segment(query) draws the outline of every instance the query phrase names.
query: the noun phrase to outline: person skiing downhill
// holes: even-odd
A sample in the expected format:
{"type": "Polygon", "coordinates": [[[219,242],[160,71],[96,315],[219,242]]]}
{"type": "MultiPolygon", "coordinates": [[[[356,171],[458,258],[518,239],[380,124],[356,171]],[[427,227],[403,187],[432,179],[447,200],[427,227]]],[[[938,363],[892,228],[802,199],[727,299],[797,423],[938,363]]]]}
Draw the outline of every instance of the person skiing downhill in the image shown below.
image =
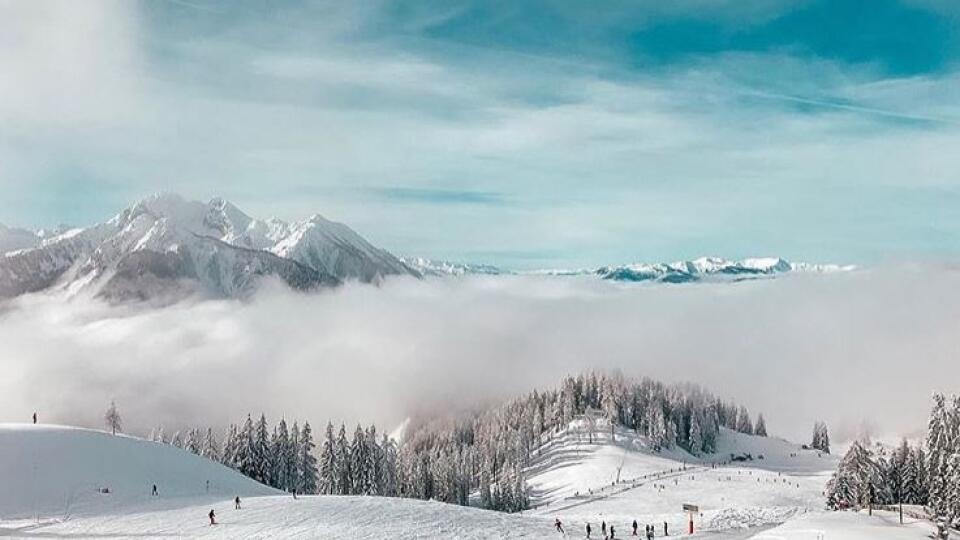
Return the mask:
{"type": "Polygon", "coordinates": [[[156,484],[153,484],[152,488],[152,492],[151,495],[154,496],[158,496],[158,490],[156,484]]]}
{"type": "Polygon", "coordinates": [[[208,515],[210,521],[210,525],[212,526],[216,524],[215,519],[215,514],[213,509],[211,509],[208,515]]]}
{"type": "Polygon", "coordinates": [[[605,521],[606,520],[603,520],[601,526],[601,530],[605,540],[606,538],[607,540],[607,527],[605,521]]]}
{"type": "Polygon", "coordinates": [[[668,536],[668,525],[666,521],[663,522],[664,536],[668,536]]]}
{"type": "Polygon", "coordinates": [[[32,416],[32,418],[33,424],[37,424],[37,414],[35,411],[32,416]]]}
{"type": "Polygon", "coordinates": [[[239,497],[238,495],[235,499],[235,509],[239,510],[240,508],[241,510],[241,502],[239,497]]]}
{"type": "Polygon", "coordinates": [[[591,526],[589,522],[586,525],[586,538],[589,539],[591,538],[591,526]]]}
{"type": "Polygon", "coordinates": [[[555,518],[555,526],[556,530],[562,534],[565,534],[563,528],[562,529],[562,524],[559,518],[555,518]]]}
{"type": "Polygon", "coordinates": [[[636,520],[634,519],[632,523],[632,534],[633,536],[637,536],[638,524],[636,520]]]}
{"type": "Polygon", "coordinates": [[[611,523],[610,530],[610,537],[608,537],[612,540],[615,538],[615,532],[614,527],[611,523]]]}

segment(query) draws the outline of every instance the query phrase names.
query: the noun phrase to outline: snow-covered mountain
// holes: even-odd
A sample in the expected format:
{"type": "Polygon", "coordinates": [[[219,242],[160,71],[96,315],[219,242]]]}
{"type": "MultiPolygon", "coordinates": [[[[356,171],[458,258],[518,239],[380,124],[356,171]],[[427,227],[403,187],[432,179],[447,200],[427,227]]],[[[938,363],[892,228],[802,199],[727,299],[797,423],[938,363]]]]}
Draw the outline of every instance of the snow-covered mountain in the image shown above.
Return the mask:
{"type": "Polygon", "coordinates": [[[214,199],[207,203],[186,200],[176,194],[159,194],[147,198],[124,210],[108,221],[85,229],[73,229],[51,237],[35,234],[36,242],[16,251],[7,250],[0,258],[0,299],[57,286],[72,290],[92,290],[102,297],[115,300],[151,298],[161,296],[174,298],[196,293],[222,297],[237,297],[249,293],[261,276],[276,276],[295,289],[309,289],[354,279],[366,282],[376,282],[390,274],[420,275],[389,253],[373,246],[345,225],[329,221],[316,215],[305,221],[290,224],[274,219],[263,221],[252,218],[227,201],[214,199]]]}
{"type": "Polygon", "coordinates": [[[424,276],[453,276],[476,275],[495,275],[510,274],[513,272],[490,265],[480,264],[460,263],[430,259],[422,257],[400,257],[400,260],[407,266],[415,270],[424,276]]]}

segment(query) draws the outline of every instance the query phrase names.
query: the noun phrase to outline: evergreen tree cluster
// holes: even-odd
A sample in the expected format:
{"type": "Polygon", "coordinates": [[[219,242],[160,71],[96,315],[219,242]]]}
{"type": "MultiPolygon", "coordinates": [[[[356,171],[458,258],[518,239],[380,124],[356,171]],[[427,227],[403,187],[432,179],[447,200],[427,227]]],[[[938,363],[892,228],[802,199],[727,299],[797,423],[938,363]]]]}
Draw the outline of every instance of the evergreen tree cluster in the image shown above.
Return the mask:
{"type": "Polygon", "coordinates": [[[872,448],[864,442],[856,441],[841,461],[828,486],[828,503],[832,506],[863,506],[870,502],[877,504],[902,503],[926,505],[935,518],[956,524],[960,521],[960,396],[949,401],[941,394],[934,394],[925,445],[912,447],[904,440],[894,452],[887,452],[882,446],[876,445],[872,448]]]}
{"type": "Polygon", "coordinates": [[[319,466],[319,490],[320,494],[339,495],[364,495],[397,496],[401,494],[398,472],[399,453],[395,442],[384,434],[379,440],[376,428],[372,425],[365,429],[359,424],[354,431],[352,439],[348,439],[346,428],[342,423],[335,436],[333,424],[328,422],[320,451],[319,466]]]}
{"type": "Polygon", "coordinates": [[[242,426],[231,424],[225,433],[222,446],[212,428],[187,430],[185,434],[178,432],[167,440],[161,427],[154,431],[150,438],[157,442],[167,443],[228,466],[259,482],[283,490],[306,494],[318,493],[318,471],[312,432],[309,422],[305,422],[301,429],[296,422],[290,427],[283,418],[271,431],[265,417],[262,413],[256,422],[249,414],[242,426]]]}
{"type": "Polygon", "coordinates": [[[826,423],[821,421],[815,423],[813,431],[812,441],[810,446],[815,449],[827,454],[830,454],[830,442],[828,429],[826,423]]]}
{"type": "Polygon", "coordinates": [[[541,392],[536,391],[495,408],[456,418],[437,419],[417,425],[409,430],[400,451],[401,495],[466,505],[468,493],[476,489],[479,493],[481,506],[510,512],[525,509],[530,503],[523,472],[541,446],[560,433],[574,420],[583,419],[592,424],[597,416],[605,419],[614,437],[616,426],[626,427],[646,436],[656,450],[676,445],[695,454],[714,452],[721,426],[745,433],[766,436],[765,420],[760,415],[755,426],[746,408],[720,399],[693,385],[668,385],[648,379],[631,380],[618,373],[610,374],[590,372],[565,378],[559,388],[541,392]]]}
{"type": "Polygon", "coordinates": [[[942,394],[934,394],[934,403],[929,419],[926,443],[927,449],[927,467],[929,500],[928,504],[932,514],[938,518],[943,519],[955,524],[960,522],[960,396],[954,396],[949,403],[942,394]]]}
{"type": "Polygon", "coordinates": [[[907,504],[926,504],[928,500],[927,459],[923,448],[919,445],[912,447],[905,439],[892,453],[879,444],[872,446],[866,442],[857,440],[853,443],[840,462],[827,487],[827,502],[830,507],[865,507],[871,504],[877,505],[902,503],[907,504]]]}

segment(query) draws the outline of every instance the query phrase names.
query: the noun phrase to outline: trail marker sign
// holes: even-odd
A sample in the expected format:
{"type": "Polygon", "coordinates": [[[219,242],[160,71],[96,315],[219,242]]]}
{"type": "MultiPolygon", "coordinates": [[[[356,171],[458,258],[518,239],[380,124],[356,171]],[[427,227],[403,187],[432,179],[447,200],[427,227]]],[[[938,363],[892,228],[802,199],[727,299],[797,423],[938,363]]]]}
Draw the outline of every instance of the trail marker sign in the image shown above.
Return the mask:
{"type": "Polygon", "coordinates": [[[699,508],[697,505],[689,504],[683,504],[682,506],[684,511],[688,513],[689,521],[689,526],[688,531],[690,535],[694,534],[694,515],[699,513],[699,508]]]}

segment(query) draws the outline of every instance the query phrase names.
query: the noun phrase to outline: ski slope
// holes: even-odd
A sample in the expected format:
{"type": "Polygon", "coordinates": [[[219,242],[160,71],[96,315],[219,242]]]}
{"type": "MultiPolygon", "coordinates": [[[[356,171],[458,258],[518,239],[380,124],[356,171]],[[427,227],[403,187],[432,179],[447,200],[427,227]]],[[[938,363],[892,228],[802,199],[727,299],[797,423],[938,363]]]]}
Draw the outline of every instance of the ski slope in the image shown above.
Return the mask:
{"type": "Polygon", "coordinates": [[[0,424],[0,520],[21,518],[60,519],[79,514],[95,514],[118,511],[150,501],[152,486],[157,484],[159,498],[169,502],[200,498],[213,500],[236,496],[272,495],[279,492],[251,480],[233,470],[175,447],[130,437],[86,429],[48,425],[0,424]]]}
{"type": "Polygon", "coordinates": [[[722,428],[716,454],[696,458],[679,448],[654,452],[645,439],[626,429],[617,429],[612,441],[608,425],[597,427],[590,445],[582,423],[574,422],[567,430],[543,446],[543,453],[527,471],[537,515],[558,517],[579,523],[603,521],[626,524],[636,519],[640,524],[655,524],[661,533],[665,521],[671,531],[686,531],[687,519],[682,510],[682,504],[695,504],[701,508],[695,521],[696,529],[717,533],[774,525],[807,513],[823,511],[823,490],[837,459],[780,439],[745,435],[722,428]],[[754,460],[743,462],[730,462],[731,454],[739,456],[750,454],[754,460]]]}
{"type": "Polygon", "coordinates": [[[684,531],[683,503],[699,504],[698,537],[720,540],[818,540],[817,532],[828,531],[823,540],[902,540],[925,537],[930,528],[921,522],[899,527],[883,512],[871,518],[853,513],[824,513],[821,491],[835,458],[800,451],[796,445],[778,439],[753,437],[724,431],[718,444],[727,452],[700,459],[677,449],[655,453],[642,437],[620,429],[612,442],[607,431],[599,430],[592,445],[584,441],[582,426],[575,425],[545,444],[528,472],[537,509],[513,515],[428,501],[372,497],[309,496],[296,499],[256,483],[223,466],[167,445],[78,428],[0,424],[0,536],[20,538],[303,538],[406,539],[443,538],[474,539],[562,539],[553,526],[555,517],[562,519],[568,537],[580,538],[588,521],[598,533],[601,519],[617,527],[618,537],[628,537],[630,521],[656,524],[659,539],[665,520],[673,537],[684,531]],[[765,459],[733,465],[711,463],[729,458],[729,452],[763,454],[765,459]],[[219,523],[211,527],[206,514],[213,508],[219,523]],[[243,509],[234,509],[232,499],[240,495],[243,509]],[[157,483],[161,495],[150,496],[152,484],[157,483]]]}

